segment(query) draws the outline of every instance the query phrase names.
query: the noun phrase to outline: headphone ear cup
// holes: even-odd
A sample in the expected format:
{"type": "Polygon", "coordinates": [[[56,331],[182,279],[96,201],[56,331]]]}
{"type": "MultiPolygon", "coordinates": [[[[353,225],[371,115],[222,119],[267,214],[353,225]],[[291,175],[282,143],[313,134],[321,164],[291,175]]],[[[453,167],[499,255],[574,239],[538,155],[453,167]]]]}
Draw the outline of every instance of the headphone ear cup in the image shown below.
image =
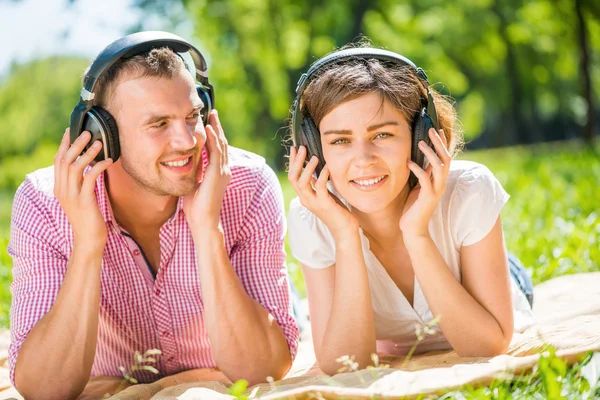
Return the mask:
{"type": "Polygon", "coordinates": [[[213,108],[212,100],[210,95],[204,87],[197,85],[196,87],[198,95],[205,106],[201,109],[201,117],[204,125],[206,126],[208,123],[208,119],[209,115],[213,108]]]}
{"type": "Polygon", "coordinates": [[[302,128],[305,139],[307,150],[307,161],[309,161],[313,155],[318,157],[318,164],[315,170],[318,177],[325,164],[322,152],[320,134],[316,125],[311,117],[305,117],[302,126],[302,128]]]}
{"type": "MultiPolygon", "coordinates": [[[[425,111],[424,107],[414,118],[412,133],[411,154],[411,160],[423,169],[425,156],[418,146],[419,142],[423,141],[428,144],[430,143],[427,132],[431,126],[431,122],[425,111]]],[[[412,188],[418,183],[418,179],[411,170],[409,178],[409,183],[412,188]]]]}
{"type": "Polygon", "coordinates": [[[94,162],[98,162],[103,160],[108,157],[115,162],[120,156],[120,147],[118,129],[116,122],[110,113],[100,106],[93,106],[87,113],[84,119],[82,131],[86,130],[90,132],[93,137],[85,148],[84,152],[97,140],[101,141],[102,145],[102,149],[99,154],[95,157],[94,162]]]}

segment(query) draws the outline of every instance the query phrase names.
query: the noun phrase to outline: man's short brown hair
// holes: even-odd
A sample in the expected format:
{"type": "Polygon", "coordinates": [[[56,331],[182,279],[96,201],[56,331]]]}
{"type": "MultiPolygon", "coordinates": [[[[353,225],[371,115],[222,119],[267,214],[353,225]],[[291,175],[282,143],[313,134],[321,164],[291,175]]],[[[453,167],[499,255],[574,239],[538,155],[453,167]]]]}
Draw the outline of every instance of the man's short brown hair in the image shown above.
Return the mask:
{"type": "MultiPolygon", "coordinates": [[[[124,76],[128,76],[128,79],[134,79],[148,76],[160,78],[163,77],[170,78],[188,67],[181,56],[168,47],[162,47],[125,59],[121,59],[116,62],[105,72],[99,77],[95,90],[94,105],[100,106],[106,109],[110,109],[110,100],[114,92],[116,86],[124,76]]],[[[86,69],[85,76],[89,71],[91,65],[86,69]]]]}

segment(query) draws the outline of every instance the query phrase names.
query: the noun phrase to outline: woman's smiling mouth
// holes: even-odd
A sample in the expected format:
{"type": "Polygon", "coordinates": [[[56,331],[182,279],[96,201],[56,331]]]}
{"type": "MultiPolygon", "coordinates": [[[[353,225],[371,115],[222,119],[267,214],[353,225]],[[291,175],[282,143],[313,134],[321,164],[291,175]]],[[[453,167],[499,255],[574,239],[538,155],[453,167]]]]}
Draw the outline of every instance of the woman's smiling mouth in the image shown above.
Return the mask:
{"type": "Polygon", "coordinates": [[[388,175],[382,175],[373,177],[366,178],[354,179],[349,182],[355,187],[361,190],[372,190],[377,188],[383,185],[387,181],[388,175]]]}

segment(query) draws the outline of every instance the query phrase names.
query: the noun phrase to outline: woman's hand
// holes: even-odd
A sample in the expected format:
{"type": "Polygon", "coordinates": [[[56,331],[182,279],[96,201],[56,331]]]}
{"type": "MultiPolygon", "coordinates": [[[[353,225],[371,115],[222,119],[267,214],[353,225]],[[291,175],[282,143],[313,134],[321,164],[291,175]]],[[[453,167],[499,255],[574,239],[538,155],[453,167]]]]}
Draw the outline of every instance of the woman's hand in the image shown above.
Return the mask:
{"type": "Polygon", "coordinates": [[[424,170],[411,160],[407,160],[409,169],[413,172],[418,179],[418,183],[408,196],[400,222],[400,227],[405,237],[424,236],[428,236],[429,232],[428,227],[430,219],[435,209],[446,189],[446,182],[449,171],[451,159],[452,158],[448,150],[447,143],[443,130],[438,134],[432,127],[428,132],[432,143],[435,148],[435,152],[421,140],[419,143],[419,147],[427,157],[430,165],[424,170]]]}
{"type": "Polygon", "coordinates": [[[329,229],[334,236],[349,230],[356,231],[359,225],[355,216],[333,195],[327,190],[327,182],[329,178],[329,172],[327,164],[322,170],[318,179],[313,178],[313,174],[318,163],[318,158],[313,156],[303,171],[303,166],[306,155],[306,148],[301,145],[298,151],[294,146],[290,150],[290,158],[288,175],[288,179],[294,188],[299,197],[301,204],[308,209],[322,221],[329,229]]]}

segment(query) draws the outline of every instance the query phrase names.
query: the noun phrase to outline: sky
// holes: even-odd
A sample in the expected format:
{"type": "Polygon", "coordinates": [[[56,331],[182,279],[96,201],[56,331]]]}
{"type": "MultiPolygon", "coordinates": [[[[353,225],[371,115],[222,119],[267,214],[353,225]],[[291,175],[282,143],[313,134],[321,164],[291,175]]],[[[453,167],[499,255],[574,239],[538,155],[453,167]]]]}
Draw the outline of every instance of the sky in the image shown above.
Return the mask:
{"type": "Polygon", "coordinates": [[[13,60],[24,62],[46,55],[80,55],[91,59],[110,43],[124,35],[127,29],[141,20],[141,11],[131,7],[132,0],[78,0],[72,5],[66,0],[21,0],[16,2],[9,0],[0,0],[0,78],[5,76],[13,60]]]}

